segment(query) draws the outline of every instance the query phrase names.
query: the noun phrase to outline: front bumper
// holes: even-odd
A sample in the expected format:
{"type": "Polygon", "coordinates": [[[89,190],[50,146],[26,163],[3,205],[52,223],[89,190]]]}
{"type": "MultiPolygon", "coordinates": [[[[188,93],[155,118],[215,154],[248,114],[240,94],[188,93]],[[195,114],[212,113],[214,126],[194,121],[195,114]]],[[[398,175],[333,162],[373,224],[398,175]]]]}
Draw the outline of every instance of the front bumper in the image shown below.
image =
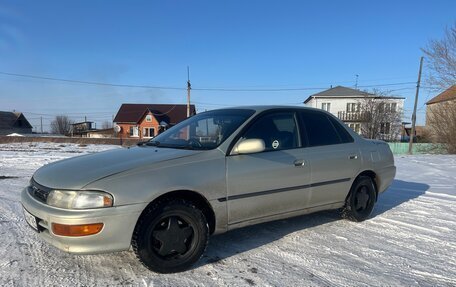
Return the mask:
{"type": "Polygon", "coordinates": [[[52,207],[36,200],[29,192],[29,188],[24,188],[21,194],[21,201],[24,208],[30,213],[37,218],[39,229],[39,235],[46,241],[57,248],[70,253],[81,254],[92,254],[108,252],[128,250],[130,246],[133,232],[137,221],[141,213],[147,205],[147,203],[135,204],[115,207],[84,210],[68,210],[52,207]],[[51,226],[52,223],[57,223],[71,225],[98,223],[104,223],[103,229],[98,234],[79,237],[75,237],[59,236],[52,233],[51,226]]]}

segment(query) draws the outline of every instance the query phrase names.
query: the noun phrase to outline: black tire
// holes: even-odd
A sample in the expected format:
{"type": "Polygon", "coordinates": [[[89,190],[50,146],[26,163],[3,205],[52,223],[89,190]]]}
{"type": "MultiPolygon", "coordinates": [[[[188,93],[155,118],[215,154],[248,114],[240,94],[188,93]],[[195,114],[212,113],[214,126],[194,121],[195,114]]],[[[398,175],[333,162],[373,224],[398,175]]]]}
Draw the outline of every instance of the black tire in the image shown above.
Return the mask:
{"type": "Polygon", "coordinates": [[[149,207],[140,217],[134,231],[132,241],[133,250],[141,262],[149,269],[155,272],[162,273],[172,273],[186,270],[200,258],[204,252],[208,243],[209,231],[207,220],[201,210],[197,209],[192,203],[181,199],[174,199],[158,202],[149,207]]]}
{"type": "Polygon", "coordinates": [[[355,181],[352,186],[348,197],[346,203],[342,212],[343,217],[352,221],[361,222],[369,217],[374,207],[376,200],[376,189],[374,184],[371,178],[367,176],[359,176],[355,181]]]}

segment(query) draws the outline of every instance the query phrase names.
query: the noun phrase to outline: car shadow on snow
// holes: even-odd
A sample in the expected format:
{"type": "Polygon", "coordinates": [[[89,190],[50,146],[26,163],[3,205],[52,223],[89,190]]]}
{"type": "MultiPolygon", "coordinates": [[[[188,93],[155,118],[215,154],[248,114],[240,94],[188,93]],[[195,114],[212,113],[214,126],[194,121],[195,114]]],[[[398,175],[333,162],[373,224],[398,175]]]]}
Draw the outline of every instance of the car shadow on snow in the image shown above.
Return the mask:
{"type": "Polygon", "coordinates": [[[225,264],[223,259],[263,246],[280,239],[296,231],[303,230],[333,222],[341,219],[339,211],[323,211],[312,214],[294,217],[289,219],[273,221],[233,230],[224,234],[212,236],[209,240],[209,244],[203,257],[195,267],[198,267],[207,264],[225,264]]]}
{"type": "Polygon", "coordinates": [[[371,217],[372,218],[382,214],[387,211],[406,202],[416,198],[424,194],[430,187],[429,185],[421,183],[411,182],[400,180],[394,180],[392,184],[384,193],[380,194],[372,214],[371,217]]]}
{"type": "MultiPolygon", "coordinates": [[[[340,211],[336,210],[324,211],[311,214],[256,225],[234,230],[224,234],[214,236],[210,238],[209,244],[204,256],[195,267],[202,266],[206,264],[224,264],[223,259],[260,247],[280,239],[287,235],[297,231],[307,229],[318,226],[341,220],[340,211]]],[[[418,197],[423,194],[429,189],[429,185],[420,183],[410,182],[395,179],[390,188],[379,196],[378,201],[370,218],[378,216],[408,201],[418,197]]]]}

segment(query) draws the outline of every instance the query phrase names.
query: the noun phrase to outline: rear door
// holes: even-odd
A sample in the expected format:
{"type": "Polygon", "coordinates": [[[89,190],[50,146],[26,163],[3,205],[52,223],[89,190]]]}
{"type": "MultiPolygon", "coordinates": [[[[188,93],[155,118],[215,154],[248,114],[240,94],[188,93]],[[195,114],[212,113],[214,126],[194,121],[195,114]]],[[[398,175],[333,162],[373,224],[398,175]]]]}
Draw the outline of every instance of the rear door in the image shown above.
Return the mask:
{"type": "Polygon", "coordinates": [[[305,152],[302,146],[297,116],[294,111],[279,111],[260,115],[245,133],[241,136],[240,140],[244,139],[259,138],[265,142],[266,150],[260,153],[227,156],[227,188],[228,194],[227,201],[229,220],[229,224],[235,224],[245,221],[301,209],[306,207],[310,196],[310,167],[306,163],[305,152]]]}
{"type": "Polygon", "coordinates": [[[306,138],[308,145],[306,149],[306,157],[311,167],[311,193],[309,201],[309,206],[313,207],[327,205],[344,201],[349,191],[354,178],[359,171],[361,165],[360,152],[357,145],[354,140],[339,122],[331,116],[322,112],[310,110],[301,110],[300,114],[302,133],[306,138]]]}

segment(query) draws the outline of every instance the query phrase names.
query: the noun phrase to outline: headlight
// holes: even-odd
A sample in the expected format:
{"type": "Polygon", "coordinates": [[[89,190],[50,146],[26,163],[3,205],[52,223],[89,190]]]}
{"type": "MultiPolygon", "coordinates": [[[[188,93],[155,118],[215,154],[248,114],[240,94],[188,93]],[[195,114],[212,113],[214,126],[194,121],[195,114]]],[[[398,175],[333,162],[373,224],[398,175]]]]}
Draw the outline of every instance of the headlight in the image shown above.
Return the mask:
{"type": "Polygon", "coordinates": [[[48,205],[61,208],[70,209],[85,209],[96,208],[111,207],[113,204],[113,199],[111,195],[107,193],[98,191],[79,191],[57,190],[52,190],[49,194],[46,201],[48,205]]]}

